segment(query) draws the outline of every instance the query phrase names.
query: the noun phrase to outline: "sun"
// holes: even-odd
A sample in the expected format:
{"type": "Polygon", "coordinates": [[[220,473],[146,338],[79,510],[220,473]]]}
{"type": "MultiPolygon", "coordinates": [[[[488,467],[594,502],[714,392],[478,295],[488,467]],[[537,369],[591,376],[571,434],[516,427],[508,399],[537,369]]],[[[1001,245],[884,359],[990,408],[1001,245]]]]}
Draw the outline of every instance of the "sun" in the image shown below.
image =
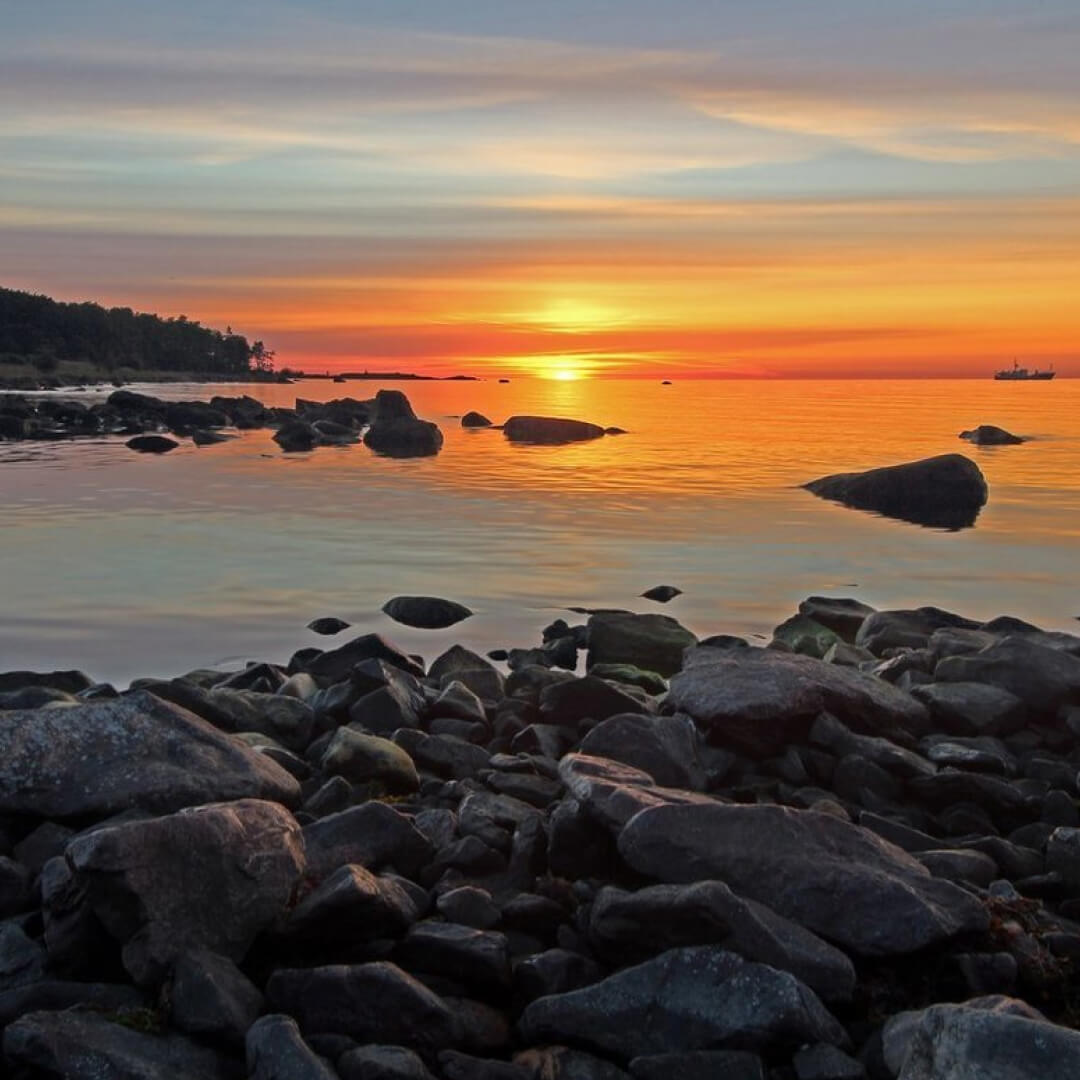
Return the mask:
{"type": "Polygon", "coordinates": [[[547,377],[559,381],[575,381],[585,377],[581,369],[571,365],[564,365],[555,366],[547,373],[547,377]]]}

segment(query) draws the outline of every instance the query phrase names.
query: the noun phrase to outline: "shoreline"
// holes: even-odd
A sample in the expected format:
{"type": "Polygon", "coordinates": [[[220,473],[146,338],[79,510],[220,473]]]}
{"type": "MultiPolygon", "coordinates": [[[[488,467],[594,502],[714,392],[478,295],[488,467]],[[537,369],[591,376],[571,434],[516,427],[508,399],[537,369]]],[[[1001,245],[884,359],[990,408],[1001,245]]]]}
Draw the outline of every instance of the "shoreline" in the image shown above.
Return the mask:
{"type": "MultiPolygon", "coordinates": [[[[935,608],[877,611],[847,598],[808,597],[764,649],[727,635],[699,640],[670,616],[607,611],[552,621],[533,648],[508,650],[499,664],[456,645],[422,662],[383,637],[329,624],[325,649],[303,648],[286,663],[136,681],[122,695],[78,672],[0,673],[0,806],[5,816],[6,911],[24,963],[0,1003],[7,1065],[64,1071],[89,1046],[106,1061],[182,1062],[192,1076],[243,1076],[243,1054],[287,1054],[321,1077],[349,1077],[393,1048],[418,1076],[631,1078],[704,1066],[797,1077],[819,1060],[840,1074],[893,1080],[909,1061],[959,1059],[980,1075],[1002,1054],[1045,1076],[1047,1049],[1063,1070],[1080,1063],[1075,961],[1080,955],[1080,637],[1004,617],[979,622],[935,608]]],[[[448,600],[417,598],[393,610],[419,622],[468,617],[448,600]]]]}

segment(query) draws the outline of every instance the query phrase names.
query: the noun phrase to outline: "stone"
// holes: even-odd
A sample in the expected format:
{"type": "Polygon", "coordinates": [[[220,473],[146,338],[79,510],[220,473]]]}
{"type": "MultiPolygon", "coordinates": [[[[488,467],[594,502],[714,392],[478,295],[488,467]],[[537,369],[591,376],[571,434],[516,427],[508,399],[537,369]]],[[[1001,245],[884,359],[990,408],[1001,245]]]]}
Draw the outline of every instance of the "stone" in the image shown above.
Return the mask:
{"type": "Polygon", "coordinates": [[[320,653],[306,664],[306,670],[324,687],[347,680],[355,667],[367,660],[381,660],[413,676],[422,677],[423,671],[415,661],[379,634],[364,634],[347,642],[336,649],[320,653]]]}
{"type": "Polygon", "coordinates": [[[443,893],[438,899],[436,905],[438,912],[450,922],[481,930],[491,929],[501,921],[501,912],[488,891],[474,886],[462,886],[443,893]]]}
{"type": "MultiPolygon", "coordinates": [[[[76,882],[85,892],[85,901],[110,936],[121,943],[123,964],[138,985],[158,984],[177,957],[187,950],[206,948],[237,961],[242,958],[258,934],[274,925],[285,914],[305,867],[301,829],[285,808],[271,802],[245,800],[204,806],[163,817],[104,827],[75,838],[64,853],[76,882]]],[[[47,921],[63,912],[74,891],[69,888],[55,895],[42,889],[47,921]]]]}
{"type": "Polygon", "coordinates": [[[687,653],[686,668],[672,679],[666,705],[689,716],[714,738],[756,756],[774,756],[794,741],[804,741],[817,715],[828,711],[849,727],[864,733],[892,735],[896,730],[921,733],[929,724],[925,706],[906,693],[864,672],[831,664],[809,657],[764,649],[721,649],[700,647],[687,653]]]}
{"type": "Polygon", "coordinates": [[[483,428],[492,426],[492,421],[482,414],[475,411],[470,411],[462,416],[461,425],[464,428],[483,428]]]}
{"type": "Polygon", "coordinates": [[[575,728],[580,721],[587,718],[596,721],[603,721],[616,714],[646,711],[647,706],[627,691],[592,675],[587,675],[581,678],[573,678],[554,682],[544,687],[540,694],[539,703],[541,720],[545,723],[575,728]]]}
{"type": "Polygon", "coordinates": [[[303,421],[297,420],[291,420],[281,425],[271,438],[287,453],[311,451],[320,441],[319,435],[311,425],[303,421]]]}
{"type": "Polygon", "coordinates": [[[0,922],[0,994],[36,982],[44,977],[47,963],[47,954],[42,946],[30,938],[17,921],[0,922]]]}
{"type": "Polygon", "coordinates": [[[510,417],[503,425],[504,436],[513,442],[555,445],[598,438],[605,434],[604,429],[597,425],[577,420],[534,416],[520,415],[510,417]]]}
{"type": "Polygon", "coordinates": [[[524,1067],[513,1063],[491,1059],[484,1059],[452,1050],[446,1050],[439,1053],[438,1058],[444,1080],[531,1080],[530,1073],[524,1067]]]}
{"type": "Polygon", "coordinates": [[[554,948],[522,958],[514,965],[513,973],[515,986],[524,999],[531,1000],[553,994],[560,994],[599,982],[602,976],[602,971],[596,962],[580,953],[561,948],[554,948]]]}
{"type": "Polygon", "coordinates": [[[1022,700],[1006,689],[980,682],[958,681],[954,682],[936,682],[914,687],[910,693],[926,705],[938,730],[949,733],[966,736],[1009,734],[1023,728],[1027,715],[1027,708],[1022,700]]]}
{"type": "Polygon", "coordinates": [[[337,1066],[341,1080],[435,1080],[419,1055],[405,1047],[372,1044],[347,1051],[338,1059],[337,1066]]]}
{"type": "Polygon", "coordinates": [[[773,643],[780,643],[786,646],[793,652],[821,659],[834,647],[843,643],[841,638],[832,630],[817,622],[808,616],[800,613],[788,619],[773,630],[773,643]]]}
{"type": "Polygon", "coordinates": [[[886,650],[903,648],[920,649],[926,647],[934,632],[943,628],[978,629],[979,624],[956,614],[933,607],[922,607],[914,610],[886,610],[873,612],[862,622],[855,638],[855,643],[868,649],[877,656],[883,656],[886,650]]]}
{"type": "Polygon", "coordinates": [[[774,1050],[785,1044],[795,1047],[809,1041],[846,1045],[848,1036],[812,991],[788,973],[745,960],[721,948],[706,946],[671,950],[654,959],[619,972],[589,987],[539,999],[526,1006],[518,1025],[526,1043],[569,1043],[625,1060],[651,1054],[729,1046],[774,1050]]]}
{"type": "Polygon", "coordinates": [[[185,1033],[219,1039],[233,1045],[242,1045],[246,1033],[262,1011],[263,995],[230,959],[203,948],[182,953],[175,963],[168,998],[171,1008],[171,1021],[176,1028],[185,1033]]]}
{"type": "Polygon", "coordinates": [[[305,1043],[295,1020],[286,1015],[269,1015],[261,1018],[252,1025],[246,1036],[246,1063],[248,1080],[338,1080],[338,1074],[305,1043]]]}
{"type": "Polygon", "coordinates": [[[510,966],[508,940],[502,933],[429,919],[415,924],[398,944],[394,955],[407,970],[451,977],[469,986],[488,988],[508,987],[510,983],[510,966]]]}
{"type": "Polygon", "coordinates": [[[661,806],[643,810],[624,827],[618,839],[619,853],[634,870],[664,882],[681,883],[716,879],[849,952],[867,957],[910,953],[967,932],[983,932],[989,923],[985,909],[974,897],[950,883],[933,878],[916,859],[869,831],[830,815],[769,805],[743,806],[718,804],[707,806],[661,806]]]}
{"type": "Polygon", "coordinates": [[[631,713],[611,716],[590,730],[580,744],[580,753],[620,762],[648,772],[659,786],[703,791],[705,787],[705,771],[698,754],[699,737],[692,720],[685,715],[663,716],[649,716],[631,713]]]}
{"type": "Polygon", "coordinates": [[[1070,896],[1080,897],[1080,828],[1061,826],[1055,828],[1046,844],[1046,866],[1048,870],[1059,874],[1070,896]]]}
{"type": "Polygon", "coordinates": [[[733,1050],[704,1050],[685,1053],[667,1053],[640,1057],[632,1060],[629,1066],[633,1080],[745,1080],[766,1080],[766,1071],[761,1056],[747,1051],[733,1050]]]}
{"type": "Polygon", "coordinates": [[[299,804],[299,783],[282,768],[223,733],[200,718],[143,690],[113,699],[104,699],[73,707],[0,713],[0,812],[31,815],[52,819],[102,817],[133,807],[164,814],[189,806],[234,799],[264,798],[292,806],[299,804]]]}
{"type": "Polygon", "coordinates": [[[970,430],[961,431],[959,437],[980,446],[1013,445],[1020,444],[1026,441],[1025,439],[997,426],[984,424],[970,430]]]}
{"type": "Polygon", "coordinates": [[[628,664],[669,677],[682,669],[684,650],[697,644],[697,637],[671,617],[657,614],[635,614],[628,612],[599,612],[590,616],[587,625],[588,645],[587,668],[606,663],[628,664]]]}
{"type": "Polygon", "coordinates": [[[376,876],[359,865],[344,865],[332,873],[292,910],[283,931],[286,935],[306,941],[327,941],[338,947],[379,938],[397,937],[421,916],[417,904],[402,885],[390,878],[376,876]]]}
{"type": "Polygon", "coordinates": [[[382,607],[382,611],[396,621],[411,627],[427,629],[438,629],[448,627],[470,617],[472,613],[468,608],[454,601],[439,598],[423,596],[397,596],[387,601],[382,607]]]}
{"type": "MultiPolygon", "coordinates": [[[[234,1080],[232,1062],[215,1052],[179,1035],[150,1033],[125,1024],[123,1011],[113,1019],[92,1011],[68,1010],[61,1012],[33,1012],[21,1017],[5,1029],[3,1041],[4,1056],[10,1066],[39,1070],[41,1075],[77,1078],[166,1078],[170,1080],[234,1080]]],[[[143,1014],[134,1013],[135,1021],[143,1014]]]]}
{"type": "Polygon", "coordinates": [[[823,1043],[797,1051],[792,1060],[796,1080],[865,1080],[866,1071],[862,1063],[846,1054],[837,1047],[823,1043]]]}
{"type": "MultiPolygon", "coordinates": [[[[629,1074],[607,1060],[567,1047],[555,1046],[529,1049],[514,1056],[514,1063],[526,1069],[529,1080],[630,1080],[629,1074]]],[[[664,1080],[670,1080],[670,1076],[679,1074],[669,1074],[664,1080]]]]}
{"type": "Polygon", "coordinates": [[[247,690],[216,687],[209,691],[208,698],[213,706],[230,717],[231,725],[228,730],[236,732],[256,732],[268,735],[288,749],[302,752],[311,740],[315,716],[310,705],[296,698],[275,693],[263,693],[247,690]]]}
{"type": "Polygon", "coordinates": [[[325,773],[340,775],[355,783],[371,782],[383,787],[388,794],[411,794],[420,788],[419,778],[412,758],[394,742],[377,736],[365,734],[348,727],[341,727],[333,734],[320,760],[320,767],[325,773]]]}
{"type": "Polygon", "coordinates": [[[141,453],[162,454],[172,451],[180,445],[176,440],[160,435],[139,435],[128,440],[125,444],[128,448],[141,453]]]}
{"type": "Polygon", "coordinates": [[[307,624],[307,628],[320,635],[335,635],[350,627],[349,623],[341,619],[334,617],[322,617],[311,621],[307,624]]]}
{"type": "Polygon", "coordinates": [[[669,585],[661,585],[650,588],[641,594],[642,597],[648,599],[661,603],[665,603],[669,602],[676,597],[682,594],[682,590],[676,587],[669,585]]]}
{"type": "Polygon", "coordinates": [[[962,455],[948,454],[899,465],[873,469],[866,472],[829,475],[804,484],[804,488],[819,496],[858,509],[867,510],[931,527],[957,529],[972,526],[988,496],[987,484],[977,464],[962,455]]]}
{"type": "Polygon", "coordinates": [[[404,814],[379,801],[370,801],[323,818],[304,827],[303,832],[309,874],[320,880],[341,867],[351,863],[375,871],[391,866],[404,875],[413,876],[432,858],[433,845],[404,814]]]}
{"type": "Polygon", "coordinates": [[[592,666],[590,674],[610,682],[623,683],[640,688],[650,695],[660,695],[666,693],[668,686],[667,680],[655,672],[647,671],[631,664],[598,663],[592,666]]]}
{"type": "Polygon", "coordinates": [[[380,961],[356,965],[337,965],[300,969],[277,969],[270,977],[266,992],[269,1005],[296,1018],[305,1036],[320,1033],[336,1033],[350,1036],[361,1043],[388,1042],[426,1051],[435,1051],[458,1043],[461,1037],[461,1023],[440,997],[392,963],[380,961]]]}
{"type": "Polygon", "coordinates": [[[875,609],[853,598],[837,597],[811,596],[799,603],[799,613],[832,631],[845,642],[854,644],[859,630],[866,618],[874,613],[875,609]]]}
{"type": "Polygon", "coordinates": [[[376,396],[376,418],[363,436],[364,444],[378,453],[392,457],[432,456],[439,452],[443,444],[443,435],[436,424],[404,415],[384,418],[385,409],[377,403],[379,395],[401,392],[380,390],[376,396]]]}

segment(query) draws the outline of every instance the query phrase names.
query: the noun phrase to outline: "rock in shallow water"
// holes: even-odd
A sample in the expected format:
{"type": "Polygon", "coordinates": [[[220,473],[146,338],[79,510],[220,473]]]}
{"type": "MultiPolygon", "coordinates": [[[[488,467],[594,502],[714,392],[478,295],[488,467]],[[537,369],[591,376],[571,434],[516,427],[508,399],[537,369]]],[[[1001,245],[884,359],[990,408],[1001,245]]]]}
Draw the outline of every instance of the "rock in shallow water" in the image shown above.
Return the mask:
{"type": "Polygon", "coordinates": [[[387,601],[383,606],[382,611],[396,621],[414,628],[431,629],[446,628],[472,616],[472,611],[460,603],[440,598],[421,596],[397,596],[387,601]]]}
{"type": "Polygon", "coordinates": [[[980,425],[974,429],[962,431],[958,437],[967,440],[976,445],[1010,445],[1021,444],[1027,440],[995,425],[980,425]]]}
{"type": "Polygon", "coordinates": [[[987,498],[988,491],[985,479],[976,464],[962,455],[948,454],[913,462],[856,473],[833,474],[804,484],[804,488],[819,496],[854,508],[872,511],[931,527],[957,529],[972,526],[987,498]]]}
{"type": "Polygon", "coordinates": [[[513,442],[555,445],[598,438],[605,434],[604,429],[597,425],[578,420],[524,415],[510,417],[505,423],[503,429],[505,437],[513,442]]]}
{"type": "Polygon", "coordinates": [[[157,435],[141,435],[128,440],[125,445],[129,448],[138,452],[158,454],[166,453],[178,447],[180,443],[168,437],[157,435]]]}
{"type": "Polygon", "coordinates": [[[629,612],[609,611],[592,614],[587,625],[588,653],[587,666],[610,663],[631,665],[668,677],[679,671],[683,665],[683,654],[686,649],[697,644],[697,637],[671,617],[657,614],[634,614],[629,612]]]}

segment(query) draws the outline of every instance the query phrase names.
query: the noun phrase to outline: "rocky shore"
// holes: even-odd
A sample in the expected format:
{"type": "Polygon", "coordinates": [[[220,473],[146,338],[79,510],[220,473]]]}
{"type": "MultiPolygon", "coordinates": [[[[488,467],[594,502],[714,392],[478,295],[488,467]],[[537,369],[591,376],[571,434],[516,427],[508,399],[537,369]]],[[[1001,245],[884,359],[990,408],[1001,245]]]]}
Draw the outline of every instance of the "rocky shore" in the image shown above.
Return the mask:
{"type": "Polygon", "coordinates": [[[696,1080],[939,1080],[1073,1077],[1080,1074],[1080,811],[1080,638],[1003,617],[982,624],[942,610],[874,611],[850,599],[808,598],[763,649],[731,636],[700,640],[669,616],[600,610],[576,626],[557,619],[535,647],[506,650],[501,666],[456,645],[427,664],[372,634],[231,673],[196,671],[177,679],[141,679],[122,693],[77,671],[0,673],[0,1017],[6,1075],[17,1077],[315,1080],[696,1080]]]}

